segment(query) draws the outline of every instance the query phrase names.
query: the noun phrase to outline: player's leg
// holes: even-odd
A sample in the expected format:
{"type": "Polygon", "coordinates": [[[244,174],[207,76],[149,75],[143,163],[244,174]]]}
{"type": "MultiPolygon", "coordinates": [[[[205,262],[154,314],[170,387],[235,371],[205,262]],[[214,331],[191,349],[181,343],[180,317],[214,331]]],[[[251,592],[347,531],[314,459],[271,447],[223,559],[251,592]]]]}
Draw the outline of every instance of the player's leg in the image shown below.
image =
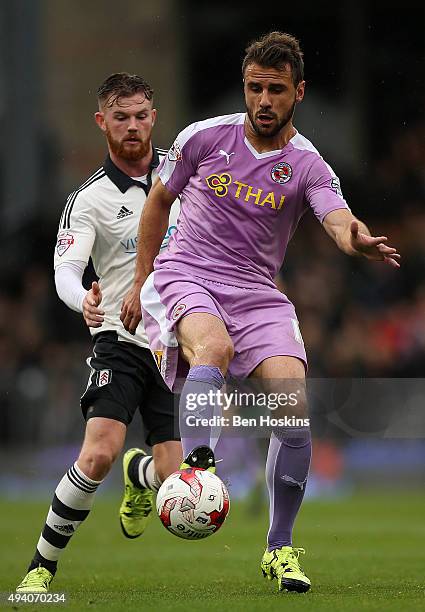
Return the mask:
{"type": "Polygon", "coordinates": [[[224,384],[228,367],[234,353],[233,344],[223,321],[216,316],[206,313],[196,312],[183,317],[177,324],[176,333],[182,355],[189,364],[190,368],[181,394],[179,410],[183,450],[184,457],[195,447],[213,445],[211,438],[211,428],[207,426],[194,425],[196,419],[203,418],[209,419],[216,414],[219,407],[217,403],[217,396],[224,384]]]}
{"type": "Polygon", "coordinates": [[[127,429],[125,424],[112,418],[96,417],[92,417],[87,422],[84,441],[77,462],[77,466],[87,477],[97,481],[102,481],[109,472],[116,458],[121,451],[124,443],[127,429]]]}
{"type": "Polygon", "coordinates": [[[182,447],[180,441],[172,440],[155,444],[152,449],[155,468],[158,480],[162,483],[169,475],[178,470],[182,460],[182,447]]]}
{"type": "Polygon", "coordinates": [[[139,347],[132,347],[132,359],[134,370],[132,379],[146,435],[146,444],[152,447],[152,455],[147,455],[141,448],[134,448],[127,451],[123,459],[123,466],[125,490],[120,510],[120,522],[124,535],[129,538],[136,538],[143,534],[151,517],[153,493],[157,491],[166,477],[178,469],[182,458],[181,444],[179,438],[178,428],[174,413],[174,395],[169,391],[161,377],[151,352],[147,349],[139,347]]]}
{"type": "MultiPolygon", "coordinates": [[[[264,573],[270,577],[276,576],[279,581],[279,588],[298,591],[307,591],[311,583],[299,567],[298,558],[300,549],[292,548],[292,536],[293,526],[304,496],[311,458],[311,438],[309,425],[302,425],[288,428],[274,428],[270,441],[266,467],[266,477],[270,503],[270,525],[267,541],[267,550],[263,558],[262,567],[264,573]]],[[[254,371],[252,375],[263,379],[265,390],[288,391],[279,381],[287,380],[292,392],[295,384],[297,388],[297,405],[291,408],[291,414],[286,416],[302,419],[308,418],[304,376],[305,368],[303,362],[295,357],[276,356],[264,360],[254,371]]]]}
{"type": "MultiPolygon", "coordinates": [[[[211,428],[187,425],[187,417],[192,421],[197,417],[211,415],[216,408],[214,399],[224,383],[224,377],[233,354],[233,345],[226,328],[226,314],[221,305],[221,301],[211,294],[216,287],[195,277],[171,270],[165,269],[156,271],[149,276],[143,287],[141,294],[143,317],[152,352],[157,356],[158,366],[163,377],[171,390],[181,389],[181,380],[185,378],[179,407],[180,417],[180,429],[184,455],[198,446],[208,447],[211,443],[211,428]],[[210,398],[206,406],[198,406],[195,399],[201,394],[210,398]]],[[[214,459],[210,450],[206,447],[207,455],[203,457],[198,453],[190,458],[190,462],[202,467],[212,466],[214,459]]]]}
{"type": "Polygon", "coordinates": [[[109,471],[116,457],[120,453],[125,439],[126,427],[122,422],[107,418],[96,417],[89,420],[86,427],[85,438],[78,459],[69,469],[63,477],[56,488],[46,521],[39,539],[34,556],[29,566],[27,575],[18,587],[16,591],[46,592],[57,568],[58,559],[74,534],[90,512],[97,489],[109,471]]]}
{"type": "Polygon", "coordinates": [[[172,473],[178,470],[182,461],[181,441],[169,440],[154,444],[152,448],[152,456],[147,455],[141,448],[129,449],[124,456],[123,462],[125,489],[125,495],[120,510],[120,520],[124,535],[130,538],[139,537],[144,532],[147,523],[145,519],[149,516],[151,509],[151,496],[149,496],[149,505],[144,503],[143,491],[157,492],[165,479],[172,473]]]}

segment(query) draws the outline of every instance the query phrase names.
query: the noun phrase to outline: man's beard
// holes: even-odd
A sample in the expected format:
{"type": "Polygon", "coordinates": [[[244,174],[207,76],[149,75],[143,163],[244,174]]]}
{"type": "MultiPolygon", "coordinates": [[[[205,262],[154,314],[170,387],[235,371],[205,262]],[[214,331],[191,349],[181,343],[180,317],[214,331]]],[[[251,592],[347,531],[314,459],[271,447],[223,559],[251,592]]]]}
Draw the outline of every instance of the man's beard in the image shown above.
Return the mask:
{"type": "Polygon", "coordinates": [[[106,129],[106,137],[111,151],[118,157],[127,161],[138,161],[147,155],[150,149],[150,142],[144,142],[139,139],[137,145],[126,146],[125,140],[120,141],[114,139],[108,127],[106,129]]]}
{"type": "MultiPolygon", "coordinates": [[[[283,118],[278,122],[276,126],[272,131],[268,131],[268,128],[262,128],[256,123],[251,111],[246,106],[248,116],[250,120],[252,126],[254,130],[259,136],[269,138],[276,136],[288,123],[292,118],[294,114],[296,103],[294,99],[293,105],[283,118]]],[[[276,118],[275,112],[270,115],[271,117],[276,118]]],[[[268,114],[267,112],[264,114],[268,114]]]]}

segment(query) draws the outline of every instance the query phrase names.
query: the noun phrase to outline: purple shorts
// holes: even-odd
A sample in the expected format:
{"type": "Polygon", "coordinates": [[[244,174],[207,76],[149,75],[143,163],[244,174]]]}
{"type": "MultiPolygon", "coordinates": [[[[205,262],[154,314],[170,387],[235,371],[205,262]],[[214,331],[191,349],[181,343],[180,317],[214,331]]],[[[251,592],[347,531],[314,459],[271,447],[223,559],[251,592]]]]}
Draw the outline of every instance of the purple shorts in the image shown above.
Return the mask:
{"type": "Polygon", "coordinates": [[[243,288],[190,275],[184,272],[168,268],[162,268],[153,272],[148,278],[141,291],[141,298],[143,319],[151,349],[164,380],[172,391],[179,391],[178,380],[184,379],[187,375],[189,366],[179,353],[178,345],[174,332],[174,327],[182,317],[198,312],[211,314],[223,320],[234,346],[235,354],[229,366],[229,372],[233,377],[246,378],[266,358],[279,355],[297,357],[307,366],[306,354],[293,304],[276,288],[265,286],[261,288],[243,288]]]}

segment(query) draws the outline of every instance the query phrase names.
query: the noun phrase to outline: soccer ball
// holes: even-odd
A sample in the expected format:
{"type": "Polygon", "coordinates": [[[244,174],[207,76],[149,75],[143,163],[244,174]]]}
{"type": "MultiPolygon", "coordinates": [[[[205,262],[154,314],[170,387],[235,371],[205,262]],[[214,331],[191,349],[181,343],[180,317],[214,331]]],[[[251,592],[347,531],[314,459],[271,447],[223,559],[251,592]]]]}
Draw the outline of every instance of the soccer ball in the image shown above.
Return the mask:
{"type": "Polygon", "coordinates": [[[208,471],[198,468],[187,468],[171,474],[162,484],[157,494],[156,506],[159,517],[162,523],[170,532],[179,537],[189,540],[197,540],[205,538],[216,532],[222,525],[229,511],[229,495],[224,483],[215,475],[208,471]]]}

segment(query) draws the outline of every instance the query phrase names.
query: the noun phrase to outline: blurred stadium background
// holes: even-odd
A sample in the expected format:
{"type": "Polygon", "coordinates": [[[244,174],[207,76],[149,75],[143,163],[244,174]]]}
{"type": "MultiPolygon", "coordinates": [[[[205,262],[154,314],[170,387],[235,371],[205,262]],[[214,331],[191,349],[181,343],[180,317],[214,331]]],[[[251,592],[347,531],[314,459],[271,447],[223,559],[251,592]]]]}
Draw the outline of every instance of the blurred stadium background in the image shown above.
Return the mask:
{"type": "MultiPolygon", "coordinates": [[[[0,121],[3,144],[0,165],[0,462],[0,496],[10,501],[29,497],[49,500],[53,487],[78,452],[84,427],[78,403],[89,372],[84,362],[92,344],[82,318],[65,307],[55,295],[52,262],[57,225],[67,195],[103,162],[106,146],[93,120],[96,88],[109,73],[124,70],[143,74],[154,87],[159,117],[153,143],[168,148],[179,130],[194,120],[243,109],[240,64],[247,41],[274,28],[298,35],[305,52],[307,89],[305,102],[297,109],[295,126],[315,144],[340,177],[343,191],[354,213],[367,222],[373,231],[388,235],[404,257],[401,271],[348,258],[341,254],[312,216],[304,218],[290,247],[281,278],[282,287],[295,304],[309,357],[311,378],[421,378],[425,368],[425,167],[424,8],[408,0],[396,11],[386,3],[347,0],[283,5],[217,1],[127,0],[120,4],[111,0],[2,0],[0,7],[0,121]]],[[[354,496],[358,490],[373,486],[376,491],[403,487],[410,494],[424,485],[425,453],[423,418],[410,433],[385,435],[385,427],[353,435],[313,408],[315,451],[308,496],[354,496]]],[[[234,462],[233,496],[261,500],[263,443],[244,439],[234,462]]],[[[118,464],[103,490],[114,495],[121,482],[118,464]]],[[[129,432],[129,443],[141,443],[140,420],[136,420],[129,432]]],[[[419,416],[423,414],[424,396],[418,393],[413,407],[419,416]]],[[[377,406],[366,402],[355,409],[372,416],[377,406]]]]}

